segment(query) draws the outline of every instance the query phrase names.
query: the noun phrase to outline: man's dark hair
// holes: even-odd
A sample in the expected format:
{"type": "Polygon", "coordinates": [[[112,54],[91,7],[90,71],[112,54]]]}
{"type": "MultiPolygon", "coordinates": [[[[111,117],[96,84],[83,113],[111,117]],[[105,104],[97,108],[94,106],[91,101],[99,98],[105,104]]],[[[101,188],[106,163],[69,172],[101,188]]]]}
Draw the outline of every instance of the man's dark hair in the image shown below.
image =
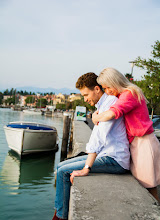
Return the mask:
{"type": "Polygon", "coordinates": [[[85,87],[90,88],[88,89],[93,90],[95,86],[99,86],[102,91],[102,86],[97,83],[97,77],[98,77],[95,73],[91,72],[89,72],[85,74],[80,77],[79,78],[76,83],[76,88],[80,90],[81,89],[85,87]]]}

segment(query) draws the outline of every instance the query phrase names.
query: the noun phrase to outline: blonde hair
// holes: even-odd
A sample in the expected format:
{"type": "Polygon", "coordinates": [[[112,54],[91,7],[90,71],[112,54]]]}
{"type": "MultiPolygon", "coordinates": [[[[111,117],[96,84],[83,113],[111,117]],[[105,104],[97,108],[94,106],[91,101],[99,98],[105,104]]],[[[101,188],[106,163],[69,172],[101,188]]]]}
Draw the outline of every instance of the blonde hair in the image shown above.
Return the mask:
{"type": "Polygon", "coordinates": [[[128,90],[131,91],[132,95],[137,97],[138,100],[141,104],[141,102],[144,98],[147,103],[147,101],[141,89],[137,86],[129,81],[125,76],[115,69],[113,68],[105,68],[105,69],[101,71],[100,75],[98,76],[97,81],[100,85],[104,85],[112,88],[117,89],[118,93],[120,93],[124,91],[124,90],[128,90]]]}

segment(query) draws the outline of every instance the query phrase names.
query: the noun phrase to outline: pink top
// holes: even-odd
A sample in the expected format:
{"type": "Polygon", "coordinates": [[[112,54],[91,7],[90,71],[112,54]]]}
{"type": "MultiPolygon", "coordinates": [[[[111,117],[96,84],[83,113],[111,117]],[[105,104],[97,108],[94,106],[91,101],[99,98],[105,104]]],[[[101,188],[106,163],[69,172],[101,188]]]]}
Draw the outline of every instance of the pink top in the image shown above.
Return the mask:
{"type": "Polygon", "coordinates": [[[145,134],[149,134],[153,132],[154,130],[152,124],[154,123],[150,120],[148,110],[146,103],[144,99],[139,103],[136,97],[135,98],[129,90],[127,90],[118,95],[120,96],[117,97],[119,98],[114,105],[111,106],[110,109],[111,110],[115,113],[115,119],[117,119],[123,115],[124,114],[126,128],[127,130],[128,139],[130,143],[132,142],[135,136],[144,136],[145,134]]]}

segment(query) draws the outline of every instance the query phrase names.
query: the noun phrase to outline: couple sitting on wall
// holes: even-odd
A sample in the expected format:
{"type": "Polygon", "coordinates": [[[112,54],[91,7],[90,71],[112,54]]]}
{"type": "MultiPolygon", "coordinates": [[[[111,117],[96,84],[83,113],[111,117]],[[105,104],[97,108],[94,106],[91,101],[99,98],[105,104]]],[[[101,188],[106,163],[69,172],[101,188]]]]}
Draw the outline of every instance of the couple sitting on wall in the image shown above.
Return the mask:
{"type": "Polygon", "coordinates": [[[140,88],[128,81],[128,79],[115,69],[111,68],[106,68],[101,72],[99,76],[91,72],[83,75],[77,81],[76,86],[80,91],[81,95],[84,97],[84,101],[89,103],[92,106],[96,105],[97,111],[92,115],[92,119],[95,125],[88,143],[86,146],[87,155],[73,158],[59,163],[57,167],[57,182],[55,206],[55,212],[53,220],[67,219],[68,217],[70,191],[70,187],[75,176],[87,176],[89,172],[96,173],[125,174],[130,169],[134,177],[158,200],[159,200],[157,193],[157,185],[160,184],[160,146],[159,142],[153,133],[153,124],[149,117],[146,100],[140,88]]]}

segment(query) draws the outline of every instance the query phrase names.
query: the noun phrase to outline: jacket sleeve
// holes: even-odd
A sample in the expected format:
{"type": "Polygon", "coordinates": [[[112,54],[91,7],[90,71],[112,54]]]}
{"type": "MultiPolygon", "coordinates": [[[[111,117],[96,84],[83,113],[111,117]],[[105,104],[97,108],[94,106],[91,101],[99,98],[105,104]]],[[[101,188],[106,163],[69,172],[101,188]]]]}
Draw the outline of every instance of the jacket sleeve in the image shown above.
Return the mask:
{"type": "Polygon", "coordinates": [[[110,110],[114,112],[115,114],[115,119],[117,119],[121,117],[122,115],[127,113],[131,111],[136,107],[140,104],[139,103],[137,97],[133,96],[131,92],[129,91],[124,91],[126,92],[122,92],[122,94],[120,94],[119,98],[115,104],[110,107],[110,110]]]}

